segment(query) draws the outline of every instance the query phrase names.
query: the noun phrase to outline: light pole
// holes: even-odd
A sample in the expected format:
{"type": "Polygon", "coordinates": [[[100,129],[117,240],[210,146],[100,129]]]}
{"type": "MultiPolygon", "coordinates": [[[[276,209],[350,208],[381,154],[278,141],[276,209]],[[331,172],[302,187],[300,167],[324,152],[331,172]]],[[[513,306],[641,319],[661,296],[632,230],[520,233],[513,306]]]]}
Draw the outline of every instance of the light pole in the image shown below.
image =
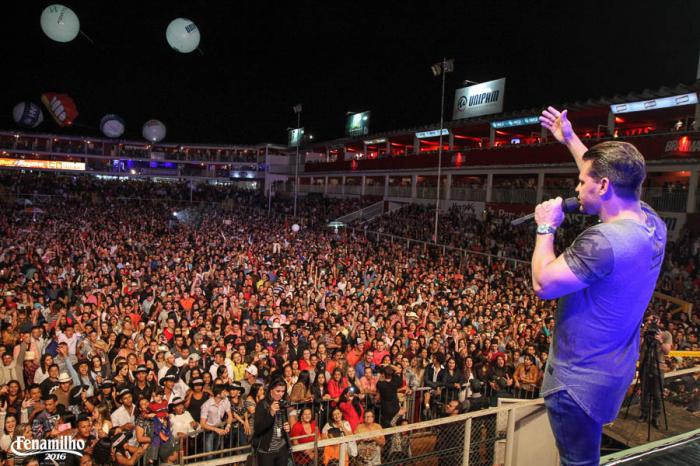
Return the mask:
{"type": "MultiPolygon", "coordinates": [[[[293,213],[293,217],[296,218],[297,214],[297,206],[298,184],[298,167],[299,151],[299,147],[301,143],[301,139],[297,141],[296,147],[295,168],[294,200],[293,213]]],[[[300,122],[300,118],[302,110],[302,105],[298,104],[293,107],[294,112],[297,116],[297,131],[301,127],[300,122]]]]}
{"type": "Polygon", "coordinates": [[[442,62],[432,65],[431,70],[435,76],[442,76],[441,108],[439,138],[438,164],[437,173],[437,183],[436,202],[434,224],[434,232],[433,239],[436,244],[438,241],[438,222],[440,202],[441,180],[441,165],[443,142],[444,110],[445,90],[445,81],[446,73],[454,71],[454,59],[449,59],[443,58],[442,62]]]}

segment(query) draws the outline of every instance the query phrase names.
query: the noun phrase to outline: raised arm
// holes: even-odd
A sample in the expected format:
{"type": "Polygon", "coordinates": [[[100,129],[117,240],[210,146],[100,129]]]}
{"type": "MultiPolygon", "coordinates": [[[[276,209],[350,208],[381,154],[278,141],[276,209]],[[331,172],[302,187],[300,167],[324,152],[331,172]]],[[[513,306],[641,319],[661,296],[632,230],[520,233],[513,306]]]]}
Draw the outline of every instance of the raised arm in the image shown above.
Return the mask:
{"type": "Polygon", "coordinates": [[[572,155],[580,172],[582,168],[582,160],[583,154],[588,150],[575,133],[569,120],[568,121],[567,110],[560,112],[551,106],[542,112],[540,119],[542,126],[549,130],[555,139],[566,146],[572,155]]]}

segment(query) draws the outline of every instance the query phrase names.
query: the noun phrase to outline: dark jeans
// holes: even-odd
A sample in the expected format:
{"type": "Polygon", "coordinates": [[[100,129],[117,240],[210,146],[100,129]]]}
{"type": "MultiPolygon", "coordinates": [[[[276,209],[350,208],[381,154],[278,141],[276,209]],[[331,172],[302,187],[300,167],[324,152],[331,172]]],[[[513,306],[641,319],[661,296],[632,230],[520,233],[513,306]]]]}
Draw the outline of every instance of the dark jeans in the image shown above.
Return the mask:
{"type": "Polygon", "coordinates": [[[258,466],[287,466],[290,455],[289,449],[287,446],[283,446],[279,451],[272,453],[265,453],[258,451],[257,454],[258,462],[258,466]]]}
{"type": "Polygon", "coordinates": [[[551,426],[559,453],[561,466],[598,466],[600,462],[600,451],[602,432],[602,425],[587,415],[565,390],[563,390],[545,397],[545,404],[551,426]]]}

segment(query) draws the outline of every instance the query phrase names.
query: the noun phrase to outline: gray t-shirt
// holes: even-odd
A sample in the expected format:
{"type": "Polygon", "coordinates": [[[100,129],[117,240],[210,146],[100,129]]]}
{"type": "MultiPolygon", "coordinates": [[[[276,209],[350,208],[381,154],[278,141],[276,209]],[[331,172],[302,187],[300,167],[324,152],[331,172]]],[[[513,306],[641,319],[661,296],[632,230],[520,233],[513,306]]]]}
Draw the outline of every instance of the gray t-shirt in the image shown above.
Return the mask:
{"type": "Polygon", "coordinates": [[[666,241],[666,225],[651,207],[642,202],[642,209],[647,218],[644,225],[628,219],[593,226],[584,231],[563,254],[568,266],[577,277],[589,286],[583,289],[560,298],[555,318],[556,324],[541,392],[545,396],[565,389],[585,412],[598,422],[605,423],[614,420],[634,376],[636,362],[639,355],[639,335],[643,315],[653,293],[663,260],[666,241]]]}

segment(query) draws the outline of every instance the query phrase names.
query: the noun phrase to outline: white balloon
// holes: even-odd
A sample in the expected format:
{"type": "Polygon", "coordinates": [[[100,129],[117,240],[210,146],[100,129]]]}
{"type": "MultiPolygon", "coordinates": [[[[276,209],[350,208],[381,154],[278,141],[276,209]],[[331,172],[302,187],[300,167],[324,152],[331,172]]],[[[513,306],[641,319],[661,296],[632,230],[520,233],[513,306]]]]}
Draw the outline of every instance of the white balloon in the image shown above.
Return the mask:
{"type": "Polygon", "coordinates": [[[115,138],[119,137],[124,134],[125,128],[125,123],[123,119],[117,115],[113,114],[107,114],[101,119],[100,126],[101,131],[107,136],[111,138],[115,138]]]}
{"type": "Polygon", "coordinates": [[[44,116],[40,106],[32,102],[24,101],[15,105],[13,109],[13,117],[16,123],[23,127],[30,128],[35,128],[40,125],[43,121],[44,116]]]}
{"type": "Polygon", "coordinates": [[[43,32],[51,39],[58,42],[70,42],[77,36],[80,30],[80,21],[76,14],[69,8],[60,4],[52,4],[44,9],[41,15],[40,22],[43,32]]]}
{"type": "Polygon", "coordinates": [[[143,137],[148,140],[152,142],[158,142],[162,140],[166,135],[166,127],[161,121],[157,120],[149,120],[144,124],[142,132],[143,137]]]}
{"type": "Polygon", "coordinates": [[[184,18],[177,18],[171,21],[166,30],[166,38],[171,48],[181,53],[189,53],[197,49],[200,41],[200,33],[196,25],[191,20],[184,18]]]}
{"type": "Polygon", "coordinates": [[[291,228],[294,233],[295,231],[295,233],[299,231],[300,230],[300,226],[297,224],[293,224],[291,228]]]}

